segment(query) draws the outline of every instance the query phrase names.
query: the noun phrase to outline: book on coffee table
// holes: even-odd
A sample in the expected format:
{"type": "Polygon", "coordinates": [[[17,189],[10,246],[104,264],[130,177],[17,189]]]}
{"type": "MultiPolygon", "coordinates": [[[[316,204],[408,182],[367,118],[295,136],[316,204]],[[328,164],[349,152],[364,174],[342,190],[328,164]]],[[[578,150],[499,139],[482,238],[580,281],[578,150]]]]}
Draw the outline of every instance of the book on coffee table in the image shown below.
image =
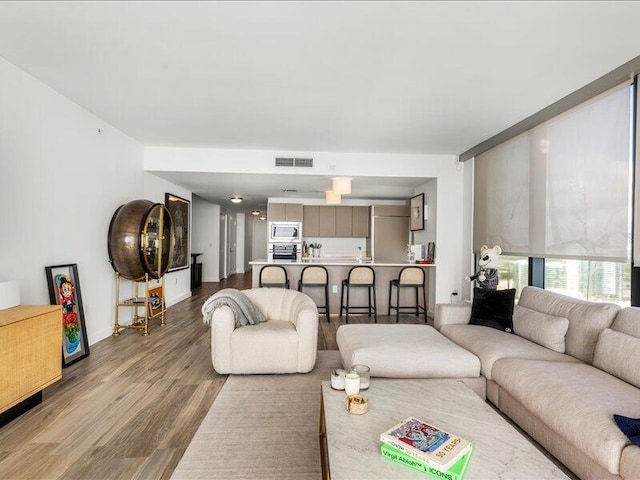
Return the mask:
{"type": "Polygon", "coordinates": [[[446,471],[442,471],[426,464],[416,459],[405,454],[399,450],[383,442],[381,448],[381,453],[383,457],[430,475],[435,478],[442,480],[462,480],[472,453],[472,448],[466,453],[446,471]]]}
{"type": "Polygon", "coordinates": [[[433,425],[413,417],[408,417],[400,423],[380,435],[381,441],[422,462],[442,472],[449,470],[464,454],[470,451],[472,445],[469,441],[438,428],[433,425]]]}

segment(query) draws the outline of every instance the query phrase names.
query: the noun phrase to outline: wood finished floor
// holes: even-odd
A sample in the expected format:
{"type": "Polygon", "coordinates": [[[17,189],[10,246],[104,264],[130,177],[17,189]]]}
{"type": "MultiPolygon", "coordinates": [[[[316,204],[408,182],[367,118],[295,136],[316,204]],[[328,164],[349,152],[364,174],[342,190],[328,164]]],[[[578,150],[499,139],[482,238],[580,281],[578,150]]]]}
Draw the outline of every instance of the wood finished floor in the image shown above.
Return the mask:
{"type": "MultiPolygon", "coordinates": [[[[165,479],[169,478],[226,380],[226,375],[218,375],[211,366],[209,328],[202,323],[200,309],[205,299],[222,288],[251,288],[251,273],[234,275],[218,283],[205,283],[193,296],[166,310],[167,326],[161,327],[153,322],[147,338],[132,330],[126,330],[117,338],[110,337],[91,346],[91,356],[63,370],[63,379],[45,390],[42,404],[0,429],[0,479],[14,480],[63,479],[165,479]]],[[[332,317],[328,323],[325,316],[320,316],[318,349],[337,349],[335,334],[341,323],[339,317],[332,317]]],[[[415,317],[402,314],[400,323],[424,323],[415,317]]],[[[350,323],[368,323],[374,321],[366,317],[350,317],[350,323]]],[[[395,323],[395,317],[379,316],[378,323],[395,323]]]]}

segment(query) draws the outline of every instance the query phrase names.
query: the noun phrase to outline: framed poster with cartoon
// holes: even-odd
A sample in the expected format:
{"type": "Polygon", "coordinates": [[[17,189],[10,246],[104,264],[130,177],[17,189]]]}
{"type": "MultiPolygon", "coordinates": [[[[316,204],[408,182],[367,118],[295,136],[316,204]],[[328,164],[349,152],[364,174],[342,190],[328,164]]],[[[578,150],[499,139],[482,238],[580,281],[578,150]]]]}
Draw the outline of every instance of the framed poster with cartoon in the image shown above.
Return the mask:
{"type": "Polygon", "coordinates": [[[89,355],[89,349],[78,273],[77,264],[45,266],[47,278],[50,300],[51,305],[61,305],[63,326],[62,333],[62,364],[63,368],[89,355]]]}

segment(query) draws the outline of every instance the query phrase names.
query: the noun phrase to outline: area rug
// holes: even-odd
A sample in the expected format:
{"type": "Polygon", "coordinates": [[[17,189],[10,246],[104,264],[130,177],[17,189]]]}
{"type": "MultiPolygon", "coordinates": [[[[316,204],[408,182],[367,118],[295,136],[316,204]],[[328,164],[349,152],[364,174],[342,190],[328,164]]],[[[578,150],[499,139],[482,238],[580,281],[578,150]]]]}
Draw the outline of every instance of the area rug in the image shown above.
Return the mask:
{"type": "Polygon", "coordinates": [[[175,480],[219,479],[224,480],[244,479],[317,480],[321,477],[320,453],[318,433],[319,425],[321,381],[330,379],[330,371],[341,366],[339,351],[319,351],[314,371],[307,374],[277,375],[230,375],[171,477],[175,480]]]}

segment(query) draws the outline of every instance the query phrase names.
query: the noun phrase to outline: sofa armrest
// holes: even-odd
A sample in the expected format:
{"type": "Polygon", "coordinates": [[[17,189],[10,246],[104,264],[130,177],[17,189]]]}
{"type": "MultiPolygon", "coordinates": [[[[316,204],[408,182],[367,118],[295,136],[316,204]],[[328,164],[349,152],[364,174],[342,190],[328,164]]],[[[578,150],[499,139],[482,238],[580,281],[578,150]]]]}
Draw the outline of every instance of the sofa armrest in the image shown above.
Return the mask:
{"type": "Polygon", "coordinates": [[[231,335],[235,328],[235,320],[233,312],[228,306],[221,306],[215,310],[212,317],[211,324],[211,351],[212,363],[216,372],[223,374],[230,373],[231,367],[231,335]]]}
{"type": "Polygon", "coordinates": [[[318,325],[318,314],[316,306],[312,303],[310,306],[305,305],[297,311],[294,322],[298,336],[298,372],[303,373],[309,372],[315,365],[317,349],[318,325]]]}
{"type": "Polygon", "coordinates": [[[467,304],[437,304],[436,306],[434,318],[434,326],[438,331],[443,325],[452,324],[468,324],[471,316],[471,305],[467,304]]]}

